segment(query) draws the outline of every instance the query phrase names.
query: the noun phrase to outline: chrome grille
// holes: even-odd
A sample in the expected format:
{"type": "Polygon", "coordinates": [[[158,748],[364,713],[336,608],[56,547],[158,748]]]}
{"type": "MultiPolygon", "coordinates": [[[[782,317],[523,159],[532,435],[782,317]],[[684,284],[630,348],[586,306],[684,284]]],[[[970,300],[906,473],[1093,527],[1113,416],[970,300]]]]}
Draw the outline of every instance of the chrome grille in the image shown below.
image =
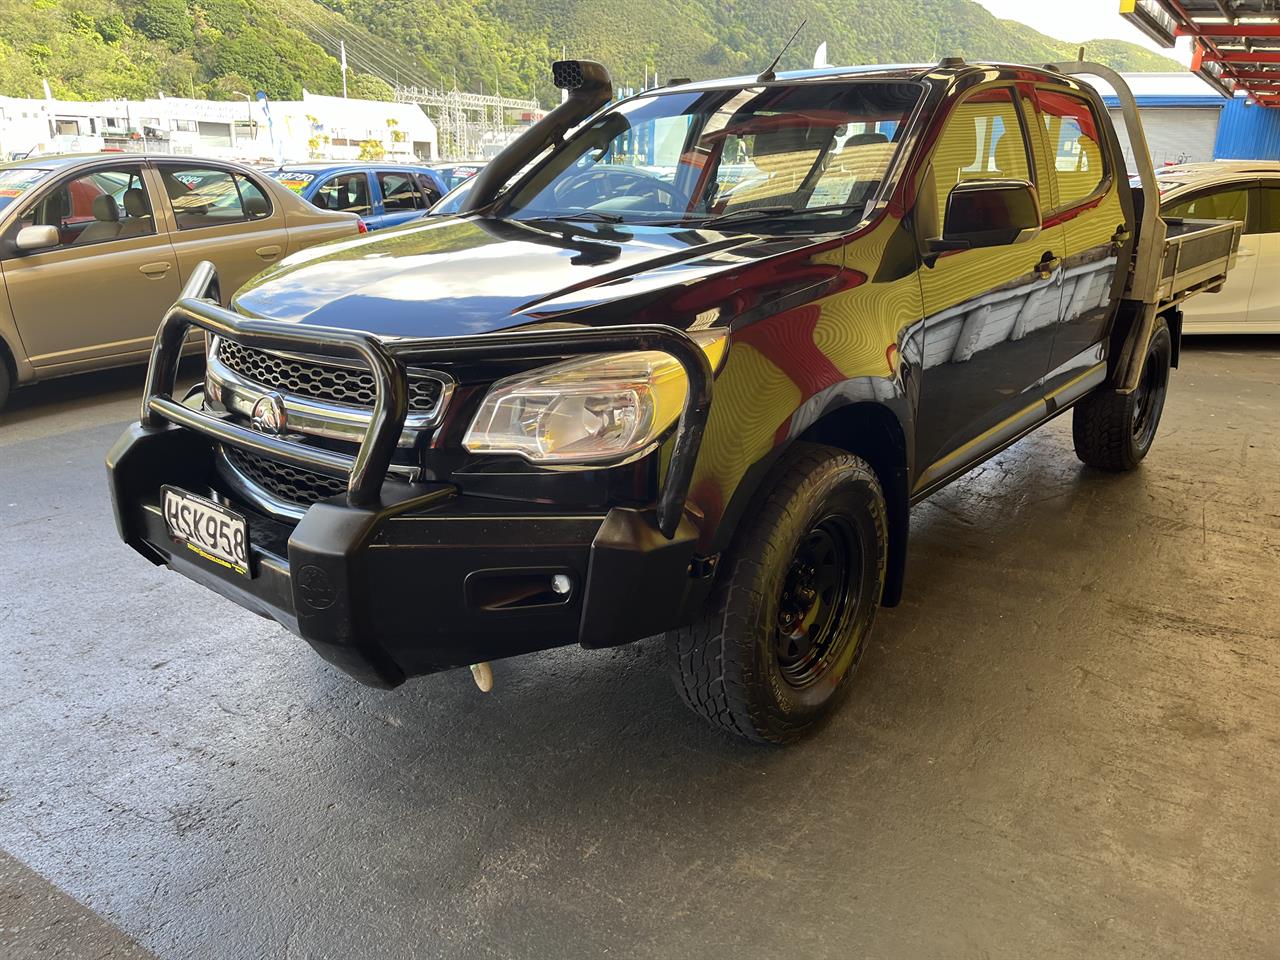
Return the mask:
{"type": "MultiPolygon", "coordinates": [[[[271,390],[314,398],[325,401],[367,407],[372,405],[376,396],[375,380],[371,373],[359,368],[353,368],[284,356],[246,346],[221,337],[218,342],[217,357],[221,363],[247,380],[271,390]]],[[[408,408],[411,413],[432,414],[439,403],[444,385],[439,379],[410,371],[408,408]]]]}
{"type": "Polygon", "coordinates": [[[268,459],[232,446],[223,446],[223,452],[230,464],[246,478],[280,500],[305,506],[345,493],[347,485],[346,481],[301,469],[288,464],[268,459]]]}

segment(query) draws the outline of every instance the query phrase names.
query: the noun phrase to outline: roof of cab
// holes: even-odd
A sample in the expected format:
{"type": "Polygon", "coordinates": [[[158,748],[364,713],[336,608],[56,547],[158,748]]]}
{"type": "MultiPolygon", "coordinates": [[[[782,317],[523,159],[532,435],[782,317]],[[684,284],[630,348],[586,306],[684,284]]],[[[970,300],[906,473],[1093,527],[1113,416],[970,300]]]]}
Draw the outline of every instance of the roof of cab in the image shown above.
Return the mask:
{"type": "MultiPolygon", "coordinates": [[[[948,58],[940,62],[924,63],[831,66],[779,72],[773,82],[854,79],[911,80],[934,74],[948,74],[956,75],[974,70],[999,70],[1018,69],[1042,74],[1047,78],[1064,79],[1049,67],[982,61],[970,62],[955,58],[948,58]]],[[[725,87],[751,85],[759,82],[757,76],[745,75],[736,77],[690,82],[644,91],[644,93],[705,90],[725,87]]]]}

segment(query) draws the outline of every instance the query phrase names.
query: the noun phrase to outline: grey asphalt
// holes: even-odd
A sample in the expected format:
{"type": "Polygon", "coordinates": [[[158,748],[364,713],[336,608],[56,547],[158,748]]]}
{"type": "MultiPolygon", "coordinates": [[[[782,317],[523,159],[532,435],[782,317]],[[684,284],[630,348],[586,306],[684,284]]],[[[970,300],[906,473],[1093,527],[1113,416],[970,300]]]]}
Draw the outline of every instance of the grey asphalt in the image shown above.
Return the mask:
{"type": "Polygon", "coordinates": [[[883,615],[848,705],[819,735],[787,751],[733,743],[685,712],[668,682],[659,642],[597,653],[568,648],[495,665],[496,691],[481,696],[465,672],[431,676],[387,693],[365,689],[336,673],[286,633],[132,554],[116,541],[104,487],[103,454],[136,407],[138,370],[37,387],[0,420],[0,957],[59,956],[194,958],[773,957],[1278,957],[1280,942],[1280,338],[1206,341],[1187,349],[1154,450],[1139,472],[1117,478],[1084,470],[1071,455],[1068,418],[1030,437],[914,510],[907,602],[883,615]]]}

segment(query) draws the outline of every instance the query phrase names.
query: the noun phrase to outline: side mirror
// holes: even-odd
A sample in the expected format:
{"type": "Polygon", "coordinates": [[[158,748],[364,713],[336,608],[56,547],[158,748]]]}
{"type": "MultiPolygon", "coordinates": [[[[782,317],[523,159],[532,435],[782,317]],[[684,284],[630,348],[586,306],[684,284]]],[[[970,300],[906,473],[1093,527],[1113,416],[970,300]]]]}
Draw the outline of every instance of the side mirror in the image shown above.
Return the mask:
{"type": "Polygon", "coordinates": [[[931,253],[1017,244],[1033,239],[1041,229],[1038,195],[1034,186],[1024,180],[972,180],[957,184],[948,196],[942,237],[929,240],[926,245],[931,253]]]}
{"type": "Polygon", "coordinates": [[[15,244],[18,250],[26,252],[44,249],[60,245],[60,235],[58,229],[51,225],[32,225],[21,228],[15,239],[15,244]]]}

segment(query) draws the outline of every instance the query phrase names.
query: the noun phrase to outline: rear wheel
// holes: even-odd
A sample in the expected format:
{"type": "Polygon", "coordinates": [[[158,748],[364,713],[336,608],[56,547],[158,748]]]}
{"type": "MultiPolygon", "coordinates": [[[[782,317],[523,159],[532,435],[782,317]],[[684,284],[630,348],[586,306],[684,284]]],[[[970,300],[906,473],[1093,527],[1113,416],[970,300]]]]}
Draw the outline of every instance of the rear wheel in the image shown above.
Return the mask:
{"type": "Polygon", "coordinates": [[[693,625],[666,634],[677,687],[687,705],[714,724],[749,739],[783,743],[797,738],[835,708],[862,657],[883,589],[887,554],[887,513],[877,477],[864,461],[835,448],[798,443],[765,483],[770,495],[738,533],[734,548],[726,555],[718,588],[705,615],[693,625]]]}
{"type": "Polygon", "coordinates": [[[1172,339],[1164,318],[1160,318],[1149,342],[1141,379],[1136,390],[1129,394],[1122,394],[1108,387],[1094,392],[1076,404],[1073,415],[1073,440],[1078,459],[1091,466],[1112,471],[1127,471],[1135,469],[1148,452],[1154,440],[1162,414],[1168,387],[1172,352],[1172,339]]]}

